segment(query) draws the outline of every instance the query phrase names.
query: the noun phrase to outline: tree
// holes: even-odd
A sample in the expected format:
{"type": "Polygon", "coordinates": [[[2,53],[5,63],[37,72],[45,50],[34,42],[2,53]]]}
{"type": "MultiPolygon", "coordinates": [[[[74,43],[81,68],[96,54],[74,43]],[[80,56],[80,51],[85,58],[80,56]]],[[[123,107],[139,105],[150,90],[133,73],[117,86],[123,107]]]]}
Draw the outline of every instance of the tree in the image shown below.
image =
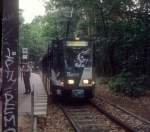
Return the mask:
{"type": "Polygon", "coordinates": [[[129,73],[133,74],[132,78],[133,77],[139,77],[144,75],[149,77],[150,73],[150,15],[150,9],[149,11],[150,4],[149,0],[140,0],[136,1],[132,0],[93,0],[95,1],[87,0],[50,0],[45,2],[46,15],[42,17],[36,17],[31,24],[23,24],[22,29],[20,41],[23,46],[31,47],[31,58],[36,61],[42,54],[36,54],[45,52],[48,41],[52,39],[60,38],[65,37],[67,30],[67,23],[68,19],[65,14],[69,10],[74,9],[72,17],[70,20],[70,36],[74,36],[77,35],[84,38],[92,38],[96,45],[96,61],[97,73],[104,76],[115,76],[119,74],[119,77],[123,76],[129,73]]]}
{"type": "Polygon", "coordinates": [[[20,33],[20,48],[24,48],[25,47],[29,49],[29,59],[34,62],[36,63],[34,64],[38,64],[39,60],[40,57],[44,55],[43,54],[46,52],[47,46],[47,36],[44,36],[44,32],[43,34],[44,28],[44,18],[40,16],[37,17],[33,20],[31,24],[24,24],[21,26],[20,33]]]}

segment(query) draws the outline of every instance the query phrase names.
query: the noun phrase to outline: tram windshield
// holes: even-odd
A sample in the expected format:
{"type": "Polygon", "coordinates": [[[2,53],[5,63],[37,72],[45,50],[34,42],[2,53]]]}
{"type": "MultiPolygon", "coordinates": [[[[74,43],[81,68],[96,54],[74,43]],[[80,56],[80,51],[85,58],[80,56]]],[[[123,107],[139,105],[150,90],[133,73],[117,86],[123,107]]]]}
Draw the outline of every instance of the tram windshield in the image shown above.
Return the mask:
{"type": "Polygon", "coordinates": [[[66,67],[91,67],[92,65],[92,49],[89,45],[87,41],[67,41],[65,51],[65,63],[66,67]]]}

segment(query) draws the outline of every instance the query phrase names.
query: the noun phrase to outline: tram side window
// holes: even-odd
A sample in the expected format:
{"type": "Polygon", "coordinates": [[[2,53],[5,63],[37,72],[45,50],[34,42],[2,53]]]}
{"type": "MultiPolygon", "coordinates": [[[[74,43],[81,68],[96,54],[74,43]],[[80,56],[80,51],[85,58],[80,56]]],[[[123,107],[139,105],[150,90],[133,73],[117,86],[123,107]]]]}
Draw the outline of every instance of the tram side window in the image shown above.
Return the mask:
{"type": "Polygon", "coordinates": [[[51,70],[53,63],[53,52],[52,47],[48,47],[48,72],[50,77],[51,75],[51,70]]]}
{"type": "Polygon", "coordinates": [[[59,43],[55,43],[55,45],[53,47],[53,69],[56,71],[61,71],[63,67],[63,51],[61,47],[59,47],[59,43]]]}

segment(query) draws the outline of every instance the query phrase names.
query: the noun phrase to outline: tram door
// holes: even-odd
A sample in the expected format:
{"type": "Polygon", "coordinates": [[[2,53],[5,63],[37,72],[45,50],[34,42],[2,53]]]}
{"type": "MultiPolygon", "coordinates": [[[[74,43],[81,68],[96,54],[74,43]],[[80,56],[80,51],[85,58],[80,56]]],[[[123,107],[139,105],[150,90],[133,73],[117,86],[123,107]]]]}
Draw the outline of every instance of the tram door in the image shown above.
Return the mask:
{"type": "Polygon", "coordinates": [[[51,83],[52,83],[51,87],[55,86],[59,86],[60,83],[63,77],[64,69],[64,64],[63,45],[62,41],[58,40],[56,40],[52,42],[52,52],[51,56],[52,60],[51,64],[50,68],[51,66],[51,83]]]}

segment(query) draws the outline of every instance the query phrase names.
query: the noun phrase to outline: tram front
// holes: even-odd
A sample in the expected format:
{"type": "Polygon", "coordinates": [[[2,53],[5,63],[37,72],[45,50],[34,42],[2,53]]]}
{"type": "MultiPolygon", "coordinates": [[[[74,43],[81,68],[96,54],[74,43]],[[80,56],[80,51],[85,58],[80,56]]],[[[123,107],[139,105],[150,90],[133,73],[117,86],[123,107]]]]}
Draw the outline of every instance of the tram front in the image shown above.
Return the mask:
{"type": "Polygon", "coordinates": [[[64,43],[64,81],[63,79],[64,84],[64,88],[62,92],[63,92],[63,95],[68,97],[68,96],[72,98],[92,98],[94,94],[95,82],[94,83],[93,68],[93,48],[92,43],[88,42],[90,41],[73,40],[69,40],[64,43]]]}

